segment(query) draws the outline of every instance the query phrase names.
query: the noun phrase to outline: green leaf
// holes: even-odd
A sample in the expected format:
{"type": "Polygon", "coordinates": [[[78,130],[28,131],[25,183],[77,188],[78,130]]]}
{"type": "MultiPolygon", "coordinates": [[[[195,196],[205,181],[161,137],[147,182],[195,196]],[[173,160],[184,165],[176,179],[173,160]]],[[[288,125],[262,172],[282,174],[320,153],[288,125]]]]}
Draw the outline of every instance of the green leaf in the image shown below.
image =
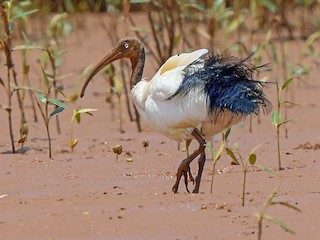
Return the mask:
{"type": "Polygon", "coordinates": [[[43,76],[47,89],[50,89],[51,87],[50,81],[48,77],[48,75],[45,71],[41,65],[41,71],[42,69],[43,76]]]}
{"type": "Polygon", "coordinates": [[[130,0],[130,3],[147,3],[151,2],[151,0],[130,0]]]}
{"type": "Polygon", "coordinates": [[[215,161],[213,162],[217,162],[221,157],[224,147],[224,143],[222,142],[220,147],[217,152],[215,156],[215,161]]]}
{"type": "Polygon", "coordinates": [[[231,157],[232,161],[238,165],[240,165],[240,164],[234,153],[233,153],[231,149],[227,148],[224,149],[226,150],[228,155],[231,157]]]}
{"type": "MultiPolygon", "coordinates": [[[[87,76],[90,72],[91,68],[92,70],[92,65],[91,64],[85,68],[82,72],[81,74],[81,78],[83,78],[87,76]]],[[[110,63],[109,65],[111,65],[110,63]]]]}
{"type": "Polygon", "coordinates": [[[256,154],[252,153],[253,154],[250,154],[248,159],[251,165],[254,165],[256,162],[257,157],[256,154]]]}
{"type": "Polygon", "coordinates": [[[266,0],[260,0],[260,3],[265,7],[271,12],[273,13],[273,14],[277,12],[277,5],[275,5],[272,1],[266,0]]]}
{"type": "Polygon", "coordinates": [[[320,37],[320,31],[318,31],[310,35],[306,41],[307,45],[309,45],[309,46],[313,44],[311,43],[315,42],[313,41],[320,37]]]}
{"type": "Polygon", "coordinates": [[[263,145],[263,143],[260,144],[255,147],[250,151],[250,155],[253,154],[254,151],[263,145]]]}
{"type": "Polygon", "coordinates": [[[224,139],[226,142],[231,132],[231,127],[230,127],[225,131],[224,135],[224,139]]]}
{"type": "Polygon", "coordinates": [[[13,48],[12,47],[12,51],[19,50],[45,50],[41,47],[36,46],[36,44],[24,44],[22,45],[18,45],[13,48]]]}
{"type": "Polygon", "coordinates": [[[42,93],[42,90],[39,89],[31,86],[26,86],[28,87],[20,87],[23,89],[28,90],[33,92],[42,93]]]}
{"type": "Polygon", "coordinates": [[[48,100],[48,102],[62,108],[66,109],[67,107],[67,105],[61,101],[57,99],[51,99],[53,100],[48,100]]]}
{"type": "Polygon", "coordinates": [[[11,18],[11,20],[12,20],[16,19],[21,18],[34,13],[40,10],[38,9],[34,9],[29,11],[20,12],[11,18]]]}
{"type": "Polygon", "coordinates": [[[236,142],[234,145],[235,150],[238,152],[239,150],[239,144],[236,142]]]}
{"type": "Polygon", "coordinates": [[[201,28],[197,28],[197,32],[206,39],[209,40],[211,39],[211,36],[210,35],[205,29],[201,28]]]}
{"type": "Polygon", "coordinates": [[[276,46],[274,42],[270,41],[268,45],[271,49],[272,55],[273,53],[273,58],[276,64],[280,63],[279,62],[278,54],[276,46]]]}
{"type": "Polygon", "coordinates": [[[268,220],[274,223],[280,227],[284,230],[292,234],[295,234],[295,231],[286,224],[286,223],[279,219],[275,217],[268,215],[263,215],[263,218],[268,220]]]}
{"type": "Polygon", "coordinates": [[[289,87],[289,85],[293,80],[295,78],[292,77],[288,79],[287,79],[285,83],[282,85],[281,90],[284,90],[288,85],[289,87]]]}
{"type": "Polygon", "coordinates": [[[66,109],[62,107],[58,107],[50,114],[49,118],[53,117],[57,115],[64,110],[66,109]]]}
{"type": "Polygon", "coordinates": [[[74,110],[73,112],[73,116],[71,120],[72,122],[75,117],[78,124],[79,122],[80,124],[81,119],[80,114],[85,113],[91,115],[93,115],[90,113],[98,110],[98,109],[85,108],[85,109],[74,110]]]}
{"type": "Polygon", "coordinates": [[[113,88],[115,93],[119,96],[122,94],[123,87],[123,83],[122,78],[119,74],[115,74],[113,78],[114,82],[114,86],[113,88]]]}
{"type": "Polygon", "coordinates": [[[81,117],[80,113],[77,113],[75,116],[76,120],[78,124],[81,122],[81,117]]]}
{"type": "Polygon", "coordinates": [[[86,109],[80,109],[76,111],[79,113],[87,113],[96,111],[99,109],[84,108],[86,109]]]}
{"type": "Polygon", "coordinates": [[[273,125],[277,127],[278,127],[281,122],[281,118],[282,118],[280,113],[277,111],[273,111],[271,115],[271,120],[273,125]]]}
{"type": "Polygon", "coordinates": [[[274,170],[268,167],[262,165],[256,164],[253,166],[256,167],[261,170],[269,173],[275,173],[274,170]]]}
{"type": "Polygon", "coordinates": [[[279,201],[280,202],[276,201],[271,203],[273,205],[280,205],[285,206],[294,210],[298,212],[301,212],[301,210],[295,206],[287,202],[279,201]]]}
{"type": "Polygon", "coordinates": [[[215,152],[215,151],[211,145],[207,144],[205,144],[207,149],[208,149],[211,155],[212,159],[213,160],[214,160],[215,152]]]}
{"type": "Polygon", "coordinates": [[[39,102],[46,103],[47,103],[47,99],[48,100],[46,95],[42,93],[38,93],[37,95],[36,93],[36,97],[41,101],[39,102]]]}
{"type": "Polygon", "coordinates": [[[72,149],[77,145],[78,141],[76,138],[71,139],[69,141],[69,145],[72,149]]]}
{"type": "Polygon", "coordinates": [[[68,14],[66,13],[60,13],[55,15],[54,15],[51,20],[49,25],[48,28],[51,29],[56,26],[57,26],[58,23],[63,20],[67,18],[68,14]]]}

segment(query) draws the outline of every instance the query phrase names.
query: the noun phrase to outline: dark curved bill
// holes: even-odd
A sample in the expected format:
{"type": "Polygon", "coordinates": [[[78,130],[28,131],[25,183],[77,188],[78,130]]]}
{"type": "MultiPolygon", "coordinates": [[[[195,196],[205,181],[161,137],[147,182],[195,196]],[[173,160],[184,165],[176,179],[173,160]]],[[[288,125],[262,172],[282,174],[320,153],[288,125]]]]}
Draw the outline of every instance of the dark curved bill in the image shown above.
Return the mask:
{"type": "Polygon", "coordinates": [[[115,51],[115,50],[111,52],[100,61],[94,68],[91,72],[89,76],[87,78],[82,88],[80,95],[81,99],[83,97],[87,86],[92,78],[101,70],[106,66],[116,60],[120,58],[121,52],[115,51]]]}

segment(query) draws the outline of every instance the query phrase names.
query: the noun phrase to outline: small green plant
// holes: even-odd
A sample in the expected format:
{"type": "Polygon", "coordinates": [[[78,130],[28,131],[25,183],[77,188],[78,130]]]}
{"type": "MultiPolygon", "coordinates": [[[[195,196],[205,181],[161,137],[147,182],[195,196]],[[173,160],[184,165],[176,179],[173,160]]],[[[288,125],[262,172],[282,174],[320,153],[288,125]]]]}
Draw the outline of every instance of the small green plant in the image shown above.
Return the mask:
{"type": "Polygon", "coordinates": [[[282,104],[290,103],[282,100],[282,96],[283,92],[290,84],[293,80],[294,78],[292,77],[288,79],[280,86],[277,82],[277,107],[276,111],[273,111],[271,115],[271,120],[276,129],[277,139],[277,147],[278,167],[278,171],[283,170],[281,163],[280,144],[280,127],[285,124],[293,120],[289,120],[283,121],[281,116],[281,112],[280,112],[282,104]]]}
{"type": "Polygon", "coordinates": [[[122,152],[122,146],[120,145],[116,145],[111,148],[112,150],[116,155],[116,160],[118,161],[119,160],[119,156],[122,152]]]}
{"type": "Polygon", "coordinates": [[[302,211],[298,208],[287,202],[281,201],[275,201],[276,193],[279,187],[277,187],[270,195],[267,201],[263,206],[263,207],[260,211],[255,213],[254,216],[256,217],[258,225],[258,240],[262,239],[262,227],[263,220],[267,220],[277,225],[287,232],[293,234],[296,232],[284,222],[281,220],[273,216],[265,214],[267,210],[270,206],[279,205],[284,206],[288,208],[290,208],[298,212],[302,211]]]}
{"type": "Polygon", "coordinates": [[[73,110],[73,114],[71,120],[71,125],[70,136],[69,145],[71,149],[72,153],[73,151],[75,146],[77,145],[78,141],[79,140],[74,137],[74,119],[79,125],[81,121],[81,114],[87,114],[91,116],[92,116],[92,112],[99,110],[97,109],[86,108],[82,109],[77,109],[73,110]]]}
{"type": "Polygon", "coordinates": [[[206,144],[206,146],[209,151],[211,155],[211,158],[213,162],[212,175],[211,182],[210,193],[214,192],[213,191],[213,183],[215,174],[216,166],[217,161],[220,159],[224,148],[224,141],[222,141],[222,142],[218,150],[219,151],[215,151],[213,147],[213,146],[206,144]]]}
{"type": "Polygon", "coordinates": [[[149,141],[148,140],[144,140],[143,142],[142,140],[142,145],[145,151],[146,154],[147,148],[148,146],[149,148],[149,141]]]}
{"type": "Polygon", "coordinates": [[[126,162],[130,163],[135,161],[134,160],[134,159],[131,153],[130,152],[126,152],[125,154],[126,158],[126,162]]]}
{"type": "Polygon", "coordinates": [[[234,153],[230,148],[226,148],[227,154],[231,157],[232,161],[238,165],[241,163],[243,170],[243,178],[242,197],[242,206],[245,206],[245,197],[246,189],[247,173],[250,168],[257,168],[270,173],[275,173],[272,169],[265,166],[260,165],[256,164],[257,159],[257,155],[253,152],[258,148],[263,144],[261,144],[252,149],[249,154],[245,161],[240,152],[239,148],[237,144],[235,144],[235,151],[238,156],[237,158],[235,154],[234,153]]]}
{"type": "MultiPolygon", "coordinates": [[[[222,142],[217,152],[216,150],[215,150],[211,141],[210,145],[206,144],[206,146],[209,151],[211,156],[211,160],[213,161],[213,165],[211,183],[210,191],[212,194],[213,190],[213,183],[216,170],[216,164],[219,159],[220,159],[224,148],[226,148],[228,140],[228,138],[231,132],[231,128],[229,128],[224,132],[222,134],[222,142]]],[[[187,146],[189,147],[188,144],[187,146]]]]}
{"type": "MultiPolygon", "coordinates": [[[[6,55],[7,77],[7,84],[1,79],[0,83],[6,90],[8,100],[6,105],[1,106],[8,114],[9,132],[11,143],[12,153],[15,153],[16,151],[14,143],[14,138],[12,122],[12,101],[13,85],[18,86],[17,73],[15,69],[12,54],[12,37],[14,25],[14,21],[23,18],[39,10],[19,11],[14,11],[15,7],[13,6],[12,1],[1,1],[0,6],[0,15],[2,19],[4,29],[4,33],[0,32],[0,37],[4,34],[4,40],[0,39],[0,47],[4,49],[5,57],[6,55]]],[[[26,125],[27,121],[25,116],[23,100],[23,94],[17,91],[18,102],[21,114],[21,120],[20,131],[21,135],[19,141],[20,143],[24,143],[27,133],[28,133],[26,125]]]]}
{"type": "Polygon", "coordinates": [[[41,66],[41,68],[43,77],[46,87],[46,91],[42,91],[32,88],[29,90],[33,90],[35,94],[36,98],[36,102],[39,109],[46,128],[47,136],[48,139],[49,155],[50,160],[52,157],[52,152],[51,141],[49,125],[50,121],[53,117],[58,115],[60,113],[67,108],[66,104],[61,101],[57,99],[51,99],[51,96],[53,89],[54,91],[52,81],[50,81],[49,76],[41,66]],[[49,107],[50,105],[54,106],[55,109],[49,114],[49,107]]]}

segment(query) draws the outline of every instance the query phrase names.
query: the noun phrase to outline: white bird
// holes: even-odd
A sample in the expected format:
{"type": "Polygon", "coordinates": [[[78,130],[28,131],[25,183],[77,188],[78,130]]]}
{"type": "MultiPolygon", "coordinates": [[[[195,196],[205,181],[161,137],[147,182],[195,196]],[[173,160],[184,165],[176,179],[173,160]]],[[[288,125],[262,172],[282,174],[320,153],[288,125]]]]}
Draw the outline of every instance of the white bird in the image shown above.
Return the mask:
{"type": "Polygon", "coordinates": [[[131,91],[131,97],[136,109],[150,127],[171,139],[179,141],[194,138],[199,142],[199,148],[182,161],[177,171],[177,177],[172,190],[177,193],[180,180],[183,175],[188,193],[188,176],[195,185],[193,192],[198,194],[205,161],[205,140],[239,122],[249,115],[259,113],[261,108],[265,112],[271,111],[271,103],[267,100],[263,91],[264,83],[252,79],[257,68],[243,59],[236,58],[225,53],[221,54],[211,53],[206,49],[202,49],[189,53],[184,53],[170,57],[160,68],[151,80],[142,79],[143,70],[145,62],[145,50],[139,40],[133,37],[128,37],[120,40],[114,49],[101,60],[94,68],[84,83],[80,96],[83,97],[86,87],[95,74],[113,61],[123,58],[129,58],[132,65],[132,73],[130,81],[131,91]],[[199,155],[199,168],[195,181],[192,176],[189,165],[199,155]]]}

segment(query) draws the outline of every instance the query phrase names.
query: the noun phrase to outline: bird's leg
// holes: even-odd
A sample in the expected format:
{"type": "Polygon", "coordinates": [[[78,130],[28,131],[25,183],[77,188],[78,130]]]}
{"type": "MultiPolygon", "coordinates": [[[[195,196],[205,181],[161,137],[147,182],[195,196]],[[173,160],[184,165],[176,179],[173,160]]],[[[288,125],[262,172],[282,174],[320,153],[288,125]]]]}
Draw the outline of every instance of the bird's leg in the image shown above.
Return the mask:
{"type": "Polygon", "coordinates": [[[199,191],[201,179],[202,174],[205,163],[206,156],[205,155],[205,151],[203,151],[203,152],[200,156],[198,160],[199,167],[197,177],[196,175],[195,183],[195,187],[193,191],[193,193],[199,193],[199,191]]]}
{"type": "Polygon", "coordinates": [[[197,129],[194,129],[191,134],[194,136],[199,143],[199,148],[196,150],[190,155],[182,161],[177,171],[177,178],[175,183],[172,189],[174,193],[177,193],[178,191],[179,184],[182,176],[184,176],[186,188],[189,193],[188,186],[188,182],[187,178],[188,172],[191,177],[191,173],[189,165],[197,156],[204,152],[205,148],[205,142],[204,140],[197,129]]]}
{"type": "Polygon", "coordinates": [[[194,184],[195,182],[195,180],[193,176],[192,175],[190,165],[188,169],[189,180],[194,184]]]}

